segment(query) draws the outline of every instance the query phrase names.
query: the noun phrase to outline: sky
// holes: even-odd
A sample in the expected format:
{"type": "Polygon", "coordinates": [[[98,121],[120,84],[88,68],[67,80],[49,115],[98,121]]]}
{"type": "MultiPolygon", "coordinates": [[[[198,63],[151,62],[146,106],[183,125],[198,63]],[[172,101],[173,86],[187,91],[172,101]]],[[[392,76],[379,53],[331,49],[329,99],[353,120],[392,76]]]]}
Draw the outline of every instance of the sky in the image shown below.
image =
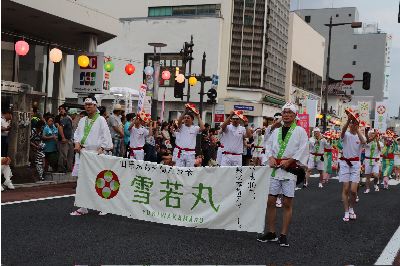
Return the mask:
{"type": "Polygon", "coordinates": [[[291,0],[291,10],[301,9],[314,8],[327,8],[332,7],[336,8],[341,7],[357,7],[360,21],[367,24],[378,22],[379,27],[382,31],[392,35],[391,62],[391,75],[389,81],[389,116],[397,116],[399,111],[400,101],[400,23],[398,23],[399,2],[400,0],[291,0]]]}

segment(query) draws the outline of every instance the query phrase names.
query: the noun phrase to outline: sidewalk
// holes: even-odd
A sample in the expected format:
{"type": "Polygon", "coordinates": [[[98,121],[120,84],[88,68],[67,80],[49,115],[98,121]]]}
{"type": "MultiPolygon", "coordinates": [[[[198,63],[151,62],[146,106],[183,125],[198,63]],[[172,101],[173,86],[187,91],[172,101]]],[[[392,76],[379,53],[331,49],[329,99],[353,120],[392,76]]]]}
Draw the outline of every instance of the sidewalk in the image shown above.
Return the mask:
{"type": "MultiPolygon", "coordinates": [[[[59,196],[75,194],[76,182],[70,182],[61,184],[51,183],[45,181],[41,182],[38,182],[31,186],[26,186],[18,185],[15,190],[6,190],[1,193],[1,203],[9,202],[41,198],[59,196]]],[[[23,185],[29,185],[28,183],[23,185]]]]}

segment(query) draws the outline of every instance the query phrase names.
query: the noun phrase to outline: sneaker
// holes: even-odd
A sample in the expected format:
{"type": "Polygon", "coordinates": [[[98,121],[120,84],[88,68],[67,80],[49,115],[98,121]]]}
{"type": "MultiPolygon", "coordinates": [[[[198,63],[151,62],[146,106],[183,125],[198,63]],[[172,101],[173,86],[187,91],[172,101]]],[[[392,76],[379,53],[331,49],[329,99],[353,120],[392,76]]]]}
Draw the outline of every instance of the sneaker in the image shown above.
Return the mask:
{"type": "Polygon", "coordinates": [[[88,210],[85,208],[79,208],[79,209],[70,213],[71,216],[79,216],[88,214],[88,210]]]}
{"type": "Polygon", "coordinates": [[[280,198],[278,197],[276,201],[276,206],[277,208],[281,208],[282,206],[282,202],[280,198]]]}
{"type": "Polygon", "coordinates": [[[303,188],[308,188],[308,184],[303,184],[303,188]]]}
{"type": "Polygon", "coordinates": [[[373,186],[375,187],[375,191],[378,192],[379,192],[379,186],[377,185],[373,186]]]}
{"type": "Polygon", "coordinates": [[[359,200],[358,194],[355,200],[355,202],[357,202],[358,203],[360,199],[359,200]]]}
{"type": "Polygon", "coordinates": [[[301,190],[301,187],[295,187],[295,191],[300,190],[301,190]]]}
{"type": "Polygon", "coordinates": [[[288,241],[287,240],[287,236],[282,234],[281,234],[279,238],[279,245],[282,247],[289,247],[288,241]]]}
{"type": "Polygon", "coordinates": [[[364,192],[364,194],[366,194],[370,193],[370,189],[366,189],[364,192]]]}
{"type": "Polygon", "coordinates": [[[12,190],[16,189],[15,188],[10,179],[9,181],[5,181],[3,184],[7,187],[12,190]]]}
{"type": "Polygon", "coordinates": [[[108,214],[109,213],[105,212],[102,211],[98,213],[98,215],[103,216],[108,214]]]}
{"type": "Polygon", "coordinates": [[[319,183],[318,187],[321,188],[323,188],[323,184],[321,183],[319,183]]]}
{"type": "Polygon", "coordinates": [[[258,236],[257,239],[257,241],[262,242],[277,242],[278,240],[278,239],[275,233],[269,232],[267,234],[263,234],[258,236]]]}

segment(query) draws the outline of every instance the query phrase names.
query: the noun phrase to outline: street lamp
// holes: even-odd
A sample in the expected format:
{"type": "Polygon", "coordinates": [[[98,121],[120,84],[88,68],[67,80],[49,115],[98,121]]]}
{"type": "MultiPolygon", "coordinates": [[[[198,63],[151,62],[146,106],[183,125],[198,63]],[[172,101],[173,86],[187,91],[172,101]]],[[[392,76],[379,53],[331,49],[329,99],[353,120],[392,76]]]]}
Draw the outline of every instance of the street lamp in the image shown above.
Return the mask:
{"type": "Polygon", "coordinates": [[[361,28],[362,26],[362,22],[341,23],[332,23],[332,15],[330,18],[330,23],[328,24],[324,24],[324,25],[329,27],[328,48],[327,62],[327,66],[325,84],[326,84],[325,91],[324,115],[323,118],[323,131],[325,132],[327,129],[327,121],[326,117],[328,113],[328,94],[329,80],[330,60],[330,49],[331,43],[332,27],[344,25],[351,25],[352,28],[361,28]]]}
{"type": "Polygon", "coordinates": [[[153,88],[152,93],[153,95],[151,109],[151,116],[153,121],[157,121],[157,116],[158,96],[159,81],[160,73],[160,60],[161,48],[167,46],[167,44],[163,43],[148,43],[148,45],[154,47],[153,66],[154,70],[153,77],[153,88]],[[159,53],[157,56],[157,48],[159,48],[159,53]]]}

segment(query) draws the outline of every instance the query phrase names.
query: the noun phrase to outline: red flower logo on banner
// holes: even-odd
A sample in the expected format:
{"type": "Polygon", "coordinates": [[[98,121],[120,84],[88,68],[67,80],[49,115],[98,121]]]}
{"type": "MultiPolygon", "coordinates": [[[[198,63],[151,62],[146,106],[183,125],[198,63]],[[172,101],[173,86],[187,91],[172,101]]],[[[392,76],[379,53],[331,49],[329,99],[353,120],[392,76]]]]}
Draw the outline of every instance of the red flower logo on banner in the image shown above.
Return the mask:
{"type": "Polygon", "coordinates": [[[97,176],[96,182],[95,183],[95,187],[97,194],[101,197],[105,199],[110,199],[116,196],[117,195],[119,190],[120,184],[118,177],[113,171],[109,170],[105,170],[100,172],[97,176]]]}

